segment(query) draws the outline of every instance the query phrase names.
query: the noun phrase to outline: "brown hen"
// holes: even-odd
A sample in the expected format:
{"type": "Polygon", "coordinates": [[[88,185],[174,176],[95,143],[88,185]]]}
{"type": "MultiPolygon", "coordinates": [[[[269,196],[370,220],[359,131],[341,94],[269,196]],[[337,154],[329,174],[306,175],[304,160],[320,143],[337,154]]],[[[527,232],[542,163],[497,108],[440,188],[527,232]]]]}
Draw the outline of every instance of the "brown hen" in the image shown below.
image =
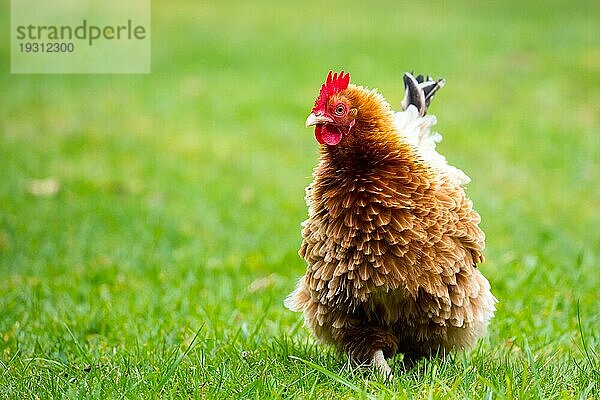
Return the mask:
{"type": "Polygon", "coordinates": [[[434,149],[440,135],[430,132],[436,118],[425,115],[431,98],[444,82],[404,74],[406,93],[402,105],[403,111],[394,113],[384,98],[374,90],[349,84],[349,75],[330,73],[307,120],[307,126],[315,126],[315,135],[321,146],[319,163],[314,172],[314,180],[306,191],[309,219],[303,223],[303,240],[299,253],[307,262],[307,271],[285,302],[291,310],[303,312],[306,324],[319,339],[334,346],[359,364],[376,366],[389,377],[391,371],[385,359],[401,352],[407,362],[423,357],[471,347],[484,334],[495,309],[489,283],[476,266],[483,261],[484,234],[478,226],[480,219],[461,186],[469,181],[465,174],[448,164],[434,149]]]}

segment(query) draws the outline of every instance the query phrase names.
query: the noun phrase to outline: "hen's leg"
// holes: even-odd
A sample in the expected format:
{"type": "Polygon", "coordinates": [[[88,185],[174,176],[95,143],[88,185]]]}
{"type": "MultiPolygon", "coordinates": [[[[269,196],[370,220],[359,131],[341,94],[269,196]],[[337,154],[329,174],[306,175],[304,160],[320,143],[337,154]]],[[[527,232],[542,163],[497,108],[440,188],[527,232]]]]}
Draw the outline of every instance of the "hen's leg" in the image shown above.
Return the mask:
{"type": "Polygon", "coordinates": [[[393,380],[393,376],[392,371],[390,367],[386,361],[382,350],[376,350],[374,354],[372,364],[382,376],[385,381],[389,381],[393,380]]]}
{"type": "Polygon", "coordinates": [[[397,338],[391,327],[376,325],[368,321],[354,320],[350,325],[332,330],[334,341],[350,358],[354,362],[360,365],[373,367],[379,372],[385,380],[390,380],[392,377],[391,369],[387,363],[385,357],[391,357],[396,354],[398,347],[398,343],[397,338]]]}

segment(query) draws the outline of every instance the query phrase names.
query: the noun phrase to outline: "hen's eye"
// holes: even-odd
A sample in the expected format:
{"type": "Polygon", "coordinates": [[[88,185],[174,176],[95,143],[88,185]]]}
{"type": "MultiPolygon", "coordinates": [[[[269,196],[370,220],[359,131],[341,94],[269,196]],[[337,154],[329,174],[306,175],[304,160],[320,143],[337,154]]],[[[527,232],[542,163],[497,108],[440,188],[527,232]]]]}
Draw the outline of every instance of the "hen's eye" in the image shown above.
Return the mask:
{"type": "Polygon", "coordinates": [[[345,110],[345,108],[342,104],[338,104],[335,110],[335,114],[340,116],[344,114],[345,110]]]}

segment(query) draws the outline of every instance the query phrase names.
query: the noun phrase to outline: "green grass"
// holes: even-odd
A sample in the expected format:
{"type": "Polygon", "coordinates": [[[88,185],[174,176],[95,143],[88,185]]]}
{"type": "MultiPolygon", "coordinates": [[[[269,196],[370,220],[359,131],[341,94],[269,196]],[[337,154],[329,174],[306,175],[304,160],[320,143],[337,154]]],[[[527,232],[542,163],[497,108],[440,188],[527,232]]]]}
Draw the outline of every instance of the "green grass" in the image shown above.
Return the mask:
{"type": "MultiPolygon", "coordinates": [[[[259,2],[153,2],[151,75],[9,75],[8,28],[0,31],[0,398],[527,398],[599,398],[600,254],[600,7],[593,1],[383,3],[332,2],[284,6],[259,2]],[[328,69],[350,70],[354,82],[376,87],[396,106],[402,98],[401,73],[408,69],[445,77],[448,83],[431,106],[445,139],[439,150],[474,179],[468,188],[487,234],[487,262],[481,266],[500,302],[487,338],[472,352],[422,362],[387,385],[365,371],[354,370],[331,350],[316,344],[302,324],[301,316],[285,309],[281,303],[305,268],[296,252],[300,242],[300,222],[307,216],[302,194],[318,155],[313,133],[302,125],[328,69]],[[54,196],[33,195],[31,185],[43,178],[60,185],[54,196]]],[[[0,5],[0,18],[8,22],[8,2],[0,5]]]]}

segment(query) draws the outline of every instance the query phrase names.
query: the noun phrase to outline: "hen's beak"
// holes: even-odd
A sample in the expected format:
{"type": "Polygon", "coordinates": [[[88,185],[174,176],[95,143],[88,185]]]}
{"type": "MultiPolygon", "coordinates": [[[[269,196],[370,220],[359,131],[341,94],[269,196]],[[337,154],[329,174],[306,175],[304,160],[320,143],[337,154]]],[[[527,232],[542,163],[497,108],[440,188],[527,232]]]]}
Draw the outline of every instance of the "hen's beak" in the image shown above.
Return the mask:
{"type": "Polygon", "coordinates": [[[325,115],[321,114],[319,114],[311,113],[307,118],[306,123],[306,127],[312,126],[320,124],[331,123],[333,122],[333,119],[325,115]]]}

